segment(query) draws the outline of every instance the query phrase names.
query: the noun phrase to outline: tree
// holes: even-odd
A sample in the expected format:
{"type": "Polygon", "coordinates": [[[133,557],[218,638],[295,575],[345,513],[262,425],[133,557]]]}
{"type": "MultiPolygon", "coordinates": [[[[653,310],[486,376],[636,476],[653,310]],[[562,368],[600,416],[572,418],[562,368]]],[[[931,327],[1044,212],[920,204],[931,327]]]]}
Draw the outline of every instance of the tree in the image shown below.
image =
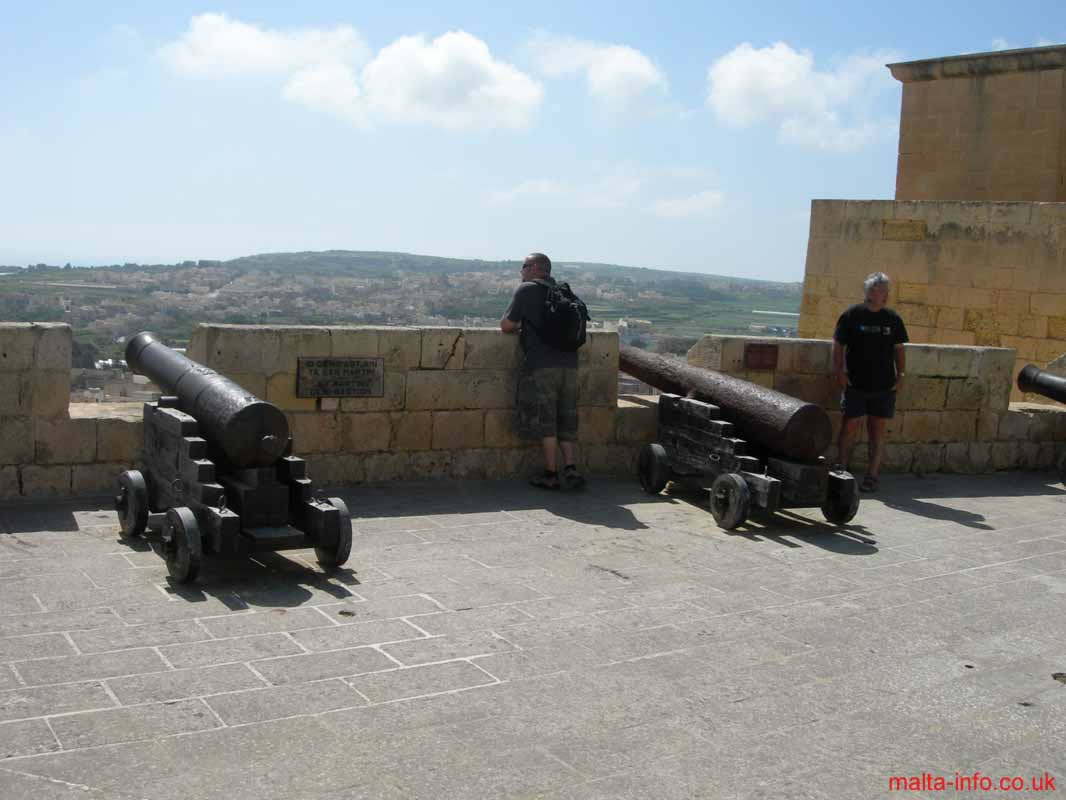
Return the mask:
{"type": "Polygon", "coordinates": [[[72,343],[72,367],[92,369],[96,361],[100,360],[100,353],[98,348],[91,343],[79,343],[76,339],[72,343]]]}

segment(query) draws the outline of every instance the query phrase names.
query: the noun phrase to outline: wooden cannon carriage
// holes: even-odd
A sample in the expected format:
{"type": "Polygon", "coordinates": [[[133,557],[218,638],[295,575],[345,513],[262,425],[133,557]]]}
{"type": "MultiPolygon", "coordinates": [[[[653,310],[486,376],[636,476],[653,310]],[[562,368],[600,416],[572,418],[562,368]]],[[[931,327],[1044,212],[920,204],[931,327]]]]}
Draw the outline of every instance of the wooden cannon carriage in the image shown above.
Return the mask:
{"type": "Polygon", "coordinates": [[[286,417],[277,407],[256,398],[236,384],[160,343],[152,333],[144,332],[132,338],[126,347],[126,360],[131,370],[149,377],[168,394],[144,405],[144,443],[136,469],[120,473],[115,503],[124,537],[137,537],[147,533],[176,582],[188,582],[197,578],[203,555],[235,555],[313,547],[322,566],[333,567],[346,563],[353,543],[349,511],[341,498],[314,499],[304,460],[291,455],[292,442],[286,417]]]}
{"type": "Polygon", "coordinates": [[[860,503],[856,479],[844,469],[831,469],[822,455],[831,438],[831,424],[824,410],[753,383],[693,367],[630,347],[621,347],[619,369],[666,392],[658,398],[658,442],[644,445],[638,457],[638,474],[643,489],[657,495],[672,480],[708,488],[711,512],[720,527],[729,531],[745,523],[753,506],[771,512],[785,508],[820,507],[827,521],[841,526],[855,517],[860,503]]]}

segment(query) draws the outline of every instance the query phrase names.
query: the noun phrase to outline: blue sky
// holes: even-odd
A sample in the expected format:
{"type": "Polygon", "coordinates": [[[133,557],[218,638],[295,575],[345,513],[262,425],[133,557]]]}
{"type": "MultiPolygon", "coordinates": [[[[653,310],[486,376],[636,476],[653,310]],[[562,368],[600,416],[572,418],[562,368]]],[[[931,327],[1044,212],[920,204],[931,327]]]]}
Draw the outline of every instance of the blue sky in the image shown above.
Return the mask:
{"type": "Polygon", "coordinates": [[[0,32],[0,171],[0,264],[162,262],[288,250],[394,250],[468,258],[517,258],[536,248],[561,261],[595,261],[782,280],[802,280],[811,198],[888,198],[893,197],[900,89],[883,63],[1066,41],[1066,11],[1056,2],[829,3],[443,2],[381,4],[328,2],[135,3],[23,3],[6,8],[0,32]]]}

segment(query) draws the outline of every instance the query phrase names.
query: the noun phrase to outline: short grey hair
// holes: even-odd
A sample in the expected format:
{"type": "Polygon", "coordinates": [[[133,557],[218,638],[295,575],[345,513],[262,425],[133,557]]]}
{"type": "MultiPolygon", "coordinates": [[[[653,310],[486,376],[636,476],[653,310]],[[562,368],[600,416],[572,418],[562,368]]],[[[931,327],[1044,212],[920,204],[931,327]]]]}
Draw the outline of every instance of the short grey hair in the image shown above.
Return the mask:
{"type": "Polygon", "coordinates": [[[888,275],[882,272],[875,272],[865,277],[863,284],[865,293],[874,287],[883,285],[886,286],[890,285],[890,279],[888,275]]]}

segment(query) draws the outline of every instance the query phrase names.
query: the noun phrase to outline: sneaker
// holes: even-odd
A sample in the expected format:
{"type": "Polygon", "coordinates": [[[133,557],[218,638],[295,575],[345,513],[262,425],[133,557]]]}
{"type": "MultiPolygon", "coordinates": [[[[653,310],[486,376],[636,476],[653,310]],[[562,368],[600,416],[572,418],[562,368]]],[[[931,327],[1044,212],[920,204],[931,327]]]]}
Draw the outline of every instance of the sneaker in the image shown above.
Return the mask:
{"type": "Polygon", "coordinates": [[[578,471],[575,465],[567,465],[563,471],[563,481],[568,489],[578,489],[583,487],[585,483],[585,479],[578,471]]]}
{"type": "Polygon", "coordinates": [[[558,490],[560,487],[560,482],[557,474],[553,472],[549,472],[545,471],[543,474],[530,479],[529,484],[538,488],[553,490],[558,490]]]}

